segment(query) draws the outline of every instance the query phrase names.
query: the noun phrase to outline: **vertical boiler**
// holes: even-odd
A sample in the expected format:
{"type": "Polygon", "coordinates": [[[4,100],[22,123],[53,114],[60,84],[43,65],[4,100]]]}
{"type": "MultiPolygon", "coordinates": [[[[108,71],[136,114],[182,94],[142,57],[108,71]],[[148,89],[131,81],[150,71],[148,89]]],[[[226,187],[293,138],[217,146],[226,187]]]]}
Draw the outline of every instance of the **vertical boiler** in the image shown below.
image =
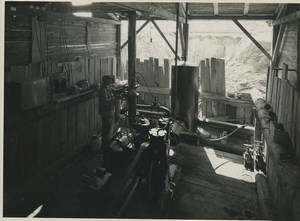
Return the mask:
{"type": "Polygon", "coordinates": [[[175,114],[176,118],[183,120],[184,122],[188,124],[188,129],[192,132],[196,132],[197,128],[198,109],[199,77],[199,67],[195,64],[185,62],[183,63],[179,63],[177,66],[173,65],[172,68],[171,97],[171,108],[173,113],[175,114]]]}

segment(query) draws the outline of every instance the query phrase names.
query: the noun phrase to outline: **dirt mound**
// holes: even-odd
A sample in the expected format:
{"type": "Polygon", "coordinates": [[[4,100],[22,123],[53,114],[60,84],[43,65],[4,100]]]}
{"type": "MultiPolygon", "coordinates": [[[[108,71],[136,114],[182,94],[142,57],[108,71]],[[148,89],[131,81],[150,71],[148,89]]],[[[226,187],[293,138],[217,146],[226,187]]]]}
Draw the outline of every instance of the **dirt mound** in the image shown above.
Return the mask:
{"type": "MultiPolygon", "coordinates": [[[[225,67],[226,75],[226,86],[227,92],[247,92],[253,88],[256,88],[263,92],[265,92],[267,72],[267,68],[269,65],[269,60],[252,42],[247,39],[242,39],[239,44],[236,51],[230,56],[225,59],[226,63],[225,67]]],[[[260,42],[263,47],[270,50],[271,42],[260,42]]]]}

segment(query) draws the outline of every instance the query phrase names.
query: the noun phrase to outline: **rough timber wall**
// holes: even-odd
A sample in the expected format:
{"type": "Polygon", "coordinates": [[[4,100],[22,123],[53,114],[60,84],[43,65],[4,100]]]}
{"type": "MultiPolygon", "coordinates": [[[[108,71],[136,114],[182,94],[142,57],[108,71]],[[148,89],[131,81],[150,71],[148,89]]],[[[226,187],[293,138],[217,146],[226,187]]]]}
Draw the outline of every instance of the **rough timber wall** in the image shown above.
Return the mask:
{"type": "MultiPolygon", "coordinates": [[[[280,25],[285,27],[279,52],[279,56],[278,63],[274,65],[276,67],[271,69],[268,80],[267,95],[267,101],[272,107],[272,111],[276,113],[277,118],[277,122],[282,124],[284,129],[284,133],[287,134],[286,138],[281,137],[277,143],[271,138],[269,142],[266,138],[268,144],[266,150],[267,176],[268,182],[273,204],[276,208],[278,218],[284,220],[299,220],[300,214],[298,209],[300,205],[300,200],[299,196],[300,190],[299,185],[300,173],[299,175],[300,153],[300,106],[299,83],[300,76],[299,71],[300,63],[299,59],[300,51],[299,43],[300,39],[299,35],[300,31],[299,20],[295,20],[280,25]]],[[[276,28],[279,30],[279,24],[276,28]]],[[[277,38],[275,33],[274,38],[277,38]]],[[[271,134],[270,130],[267,131],[271,134]]]]}
{"type": "MultiPolygon", "coordinates": [[[[47,13],[39,11],[28,11],[18,7],[18,2],[15,7],[6,7],[5,18],[5,88],[12,82],[40,77],[45,77],[48,83],[52,77],[59,76],[66,77],[70,75],[70,86],[75,85],[78,80],[87,79],[91,84],[99,83],[103,74],[117,74],[117,35],[118,24],[109,20],[97,19],[85,19],[58,13],[47,13]]],[[[47,104],[38,109],[34,109],[23,112],[11,110],[7,103],[11,97],[11,92],[5,89],[4,153],[4,184],[5,190],[13,190],[25,184],[42,171],[62,159],[71,155],[88,142],[94,131],[99,131],[101,127],[101,119],[98,113],[98,103],[97,92],[91,92],[63,102],[54,102],[48,92],[47,104]]]]}

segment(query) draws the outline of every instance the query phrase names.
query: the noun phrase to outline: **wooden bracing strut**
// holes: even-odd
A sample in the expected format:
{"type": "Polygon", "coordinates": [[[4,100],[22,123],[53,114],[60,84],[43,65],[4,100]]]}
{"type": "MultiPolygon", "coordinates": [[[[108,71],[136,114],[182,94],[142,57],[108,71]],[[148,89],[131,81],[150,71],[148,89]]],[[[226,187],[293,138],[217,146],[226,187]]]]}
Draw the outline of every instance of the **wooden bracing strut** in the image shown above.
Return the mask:
{"type": "MultiPolygon", "coordinates": [[[[176,57],[176,51],[172,46],[163,33],[157,24],[154,20],[151,20],[153,24],[161,36],[167,44],[171,50],[174,54],[176,57]]],[[[177,56],[177,57],[180,61],[180,57],[177,56]]]]}
{"type": "Polygon", "coordinates": [[[259,44],[247,30],[236,20],[234,18],[233,21],[244,33],[261,51],[266,55],[269,60],[273,59],[272,58],[270,54],[259,44]]]}
{"type": "MultiPolygon", "coordinates": [[[[150,21],[150,19],[146,21],[136,32],[137,35],[150,21]]],[[[122,49],[128,44],[128,40],[121,46],[121,50],[122,49]]]]}

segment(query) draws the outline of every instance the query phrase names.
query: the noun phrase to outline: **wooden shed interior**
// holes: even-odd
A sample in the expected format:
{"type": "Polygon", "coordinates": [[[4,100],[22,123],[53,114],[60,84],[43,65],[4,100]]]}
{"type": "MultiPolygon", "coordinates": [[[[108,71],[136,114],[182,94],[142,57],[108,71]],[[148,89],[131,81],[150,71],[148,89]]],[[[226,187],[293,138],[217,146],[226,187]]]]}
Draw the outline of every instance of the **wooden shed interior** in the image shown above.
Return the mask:
{"type": "Polygon", "coordinates": [[[300,216],[300,62],[300,4],[227,2],[218,1],[210,2],[91,2],[82,6],[83,1],[65,2],[5,1],[4,86],[3,203],[3,217],[88,218],[251,219],[268,219],[299,220],[300,216]],[[189,33],[189,21],[195,19],[232,20],[271,62],[265,69],[267,80],[265,93],[256,90],[233,97],[225,91],[225,79],[224,60],[216,58],[203,59],[195,66],[188,63],[189,33]],[[116,103],[116,116],[119,120],[114,129],[121,128],[106,147],[94,152],[92,146],[101,141],[102,119],[99,110],[99,89],[103,75],[114,75],[116,82],[126,82],[118,85],[122,90],[120,97],[129,104],[123,109],[120,103],[116,103]],[[140,60],[136,50],[136,35],[149,23],[153,24],[174,55],[174,61],[166,59],[162,62],[155,58],[140,60]],[[269,54],[238,20],[270,20],[273,27],[272,49],[269,54]],[[172,46],[159,26],[159,20],[169,20],[176,22],[176,43],[172,46]],[[167,149],[167,158],[164,152],[151,152],[160,130],[167,131],[161,145],[167,149]],[[105,167],[102,150],[113,145],[123,145],[120,152],[114,150],[108,153],[110,166],[105,167]],[[121,20],[128,20],[128,41],[121,42],[121,20]],[[128,46],[126,70],[122,72],[121,51],[128,46]],[[92,17],[74,16],[79,12],[90,12],[92,17]],[[137,29],[136,20],[144,20],[144,24],[137,29]],[[159,117],[168,115],[168,120],[159,121],[159,117]],[[158,131],[153,136],[151,125],[158,131]],[[141,114],[138,118],[136,110],[141,114]],[[180,46],[181,54],[177,53],[180,46]]]}

